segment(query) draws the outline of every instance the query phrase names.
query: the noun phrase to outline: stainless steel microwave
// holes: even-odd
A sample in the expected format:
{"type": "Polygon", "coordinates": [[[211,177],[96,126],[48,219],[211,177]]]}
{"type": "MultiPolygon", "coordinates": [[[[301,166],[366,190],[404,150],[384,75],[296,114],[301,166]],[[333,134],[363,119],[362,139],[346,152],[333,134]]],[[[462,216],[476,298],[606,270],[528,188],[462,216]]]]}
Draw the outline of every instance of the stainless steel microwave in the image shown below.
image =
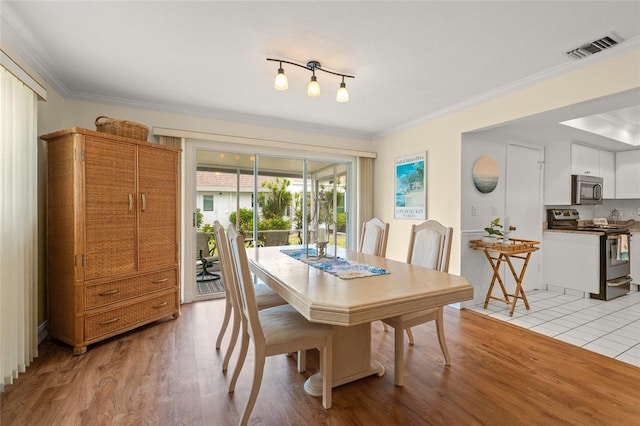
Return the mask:
{"type": "Polygon", "coordinates": [[[595,205],[602,204],[603,200],[603,178],[601,177],[578,175],[572,175],[572,205],[595,205]]]}

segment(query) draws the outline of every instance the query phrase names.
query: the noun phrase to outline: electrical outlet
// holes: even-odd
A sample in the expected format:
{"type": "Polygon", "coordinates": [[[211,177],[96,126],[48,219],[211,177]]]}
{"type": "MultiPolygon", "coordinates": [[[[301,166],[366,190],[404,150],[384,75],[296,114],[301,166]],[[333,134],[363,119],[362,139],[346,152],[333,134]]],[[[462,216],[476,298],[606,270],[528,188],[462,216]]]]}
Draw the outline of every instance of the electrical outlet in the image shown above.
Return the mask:
{"type": "Polygon", "coordinates": [[[471,206],[471,215],[473,216],[477,216],[477,210],[476,206],[471,206]]]}
{"type": "Polygon", "coordinates": [[[636,211],[637,215],[639,215],[640,217],[640,207],[636,209],[638,210],[636,211]]]}
{"type": "Polygon", "coordinates": [[[496,216],[497,214],[497,209],[493,206],[491,206],[491,214],[492,216],[496,216]]]}

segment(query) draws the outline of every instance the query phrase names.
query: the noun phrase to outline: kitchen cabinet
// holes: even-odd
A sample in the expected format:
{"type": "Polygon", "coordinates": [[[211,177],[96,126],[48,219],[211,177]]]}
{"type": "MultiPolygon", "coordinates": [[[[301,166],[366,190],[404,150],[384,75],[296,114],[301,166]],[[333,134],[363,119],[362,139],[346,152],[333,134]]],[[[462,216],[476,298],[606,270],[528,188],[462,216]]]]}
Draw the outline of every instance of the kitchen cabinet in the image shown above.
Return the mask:
{"type": "Polygon", "coordinates": [[[595,234],[558,232],[544,232],[542,248],[543,262],[543,282],[548,285],[590,293],[599,293],[600,279],[600,236],[595,234]]]}
{"type": "Polygon", "coordinates": [[[559,142],[545,147],[544,180],[544,194],[543,199],[545,205],[571,205],[571,158],[570,143],[566,142],[559,142]]]}
{"type": "Polygon", "coordinates": [[[599,153],[599,171],[600,175],[603,179],[603,199],[615,199],[616,197],[615,193],[616,189],[615,164],[615,153],[598,149],[599,153]]]}
{"type": "Polygon", "coordinates": [[[632,283],[636,285],[640,286],[640,232],[633,232],[631,236],[630,247],[631,258],[630,259],[630,266],[631,270],[630,274],[632,278],[632,283]]]}
{"type": "Polygon", "coordinates": [[[576,144],[571,144],[571,174],[580,175],[598,176],[601,177],[600,170],[600,150],[582,145],[576,144]]]}
{"type": "Polygon", "coordinates": [[[84,353],[88,345],[165,317],[179,315],[179,252],[178,189],[179,149],[149,143],[78,128],[69,128],[42,137],[47,143],[48,174],[47,179],[47,266],[48,332],[50,336],[74,346],[74,354],[84,353]]]}
{"type": "Polygon", "coordinates": [[[544,205],[571,205],[571,174],[603,177],[603,197],[607,199],[616,199],[616,181],[617,177],[615,169],[617,159],[615,153],[565,141],[545,146],[544,205]]]}
{"type": "Polygon", "coordinates": [[[621,199],[640,199],[640,150],[635,150],[631,151],[616,152],[616,198],[621,199]]]}

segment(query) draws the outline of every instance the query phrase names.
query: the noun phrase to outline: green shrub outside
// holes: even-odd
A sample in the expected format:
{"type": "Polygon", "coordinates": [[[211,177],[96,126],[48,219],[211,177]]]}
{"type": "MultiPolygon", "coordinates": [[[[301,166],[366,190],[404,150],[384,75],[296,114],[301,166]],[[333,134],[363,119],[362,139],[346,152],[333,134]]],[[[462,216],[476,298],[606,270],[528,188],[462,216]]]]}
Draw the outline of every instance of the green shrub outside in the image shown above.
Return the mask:
{"type": "MultiPolygon", "coordinates": [[[[267,219],[260,219],[258,223],[258,230],[287,230],[291,228],[291,222],[279,216],[275,216],[267,219]]],[[[239,209],[240,215],[239,231],[244,234],[253,232],[253,210],[246,208],[239,209]]],[[[229,214],[229,223],[236,224],[236,211],[229,214]]]]}
{"type": "Polygon", "coordinates": [[[346,213],[337,213],[336,218],[337,231],[340,232],[346,232],[346,213]]]}

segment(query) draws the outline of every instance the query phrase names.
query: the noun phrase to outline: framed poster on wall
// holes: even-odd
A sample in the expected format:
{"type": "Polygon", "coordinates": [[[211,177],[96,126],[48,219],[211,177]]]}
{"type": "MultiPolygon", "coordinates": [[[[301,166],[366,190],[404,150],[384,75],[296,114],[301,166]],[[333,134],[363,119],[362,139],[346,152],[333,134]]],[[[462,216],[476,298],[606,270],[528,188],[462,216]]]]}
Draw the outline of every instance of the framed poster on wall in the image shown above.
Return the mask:
{"type": "Polygon", "coordinates": [[[420,152],[420,153],[399,157],[395,159],[395,190],[394,217],[398,219],[426,219],[427,183],[426,178],[427,174],[426,168],[427,152],[420,152]]]}

